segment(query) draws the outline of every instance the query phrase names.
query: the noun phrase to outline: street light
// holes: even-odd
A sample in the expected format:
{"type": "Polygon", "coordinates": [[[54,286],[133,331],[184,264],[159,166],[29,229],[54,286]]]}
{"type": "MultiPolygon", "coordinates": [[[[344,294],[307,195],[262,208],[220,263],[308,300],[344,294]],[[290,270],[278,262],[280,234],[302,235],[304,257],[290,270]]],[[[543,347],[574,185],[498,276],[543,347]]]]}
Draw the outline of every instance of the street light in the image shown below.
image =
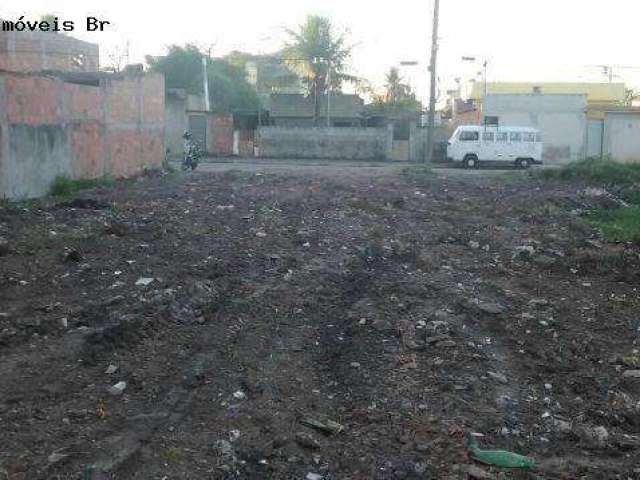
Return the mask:
{"type": "MultiPolygon", "coordinates": [[[[486,100],[486,97],[488,93],[487,74],[488,61],[486,58],[482,59],[483,72],[484,92],[484,97],[486,100]]],[[[473,56],[462,56],[462,58],[461,58],[463,62],[474,62],[474,63],[478,61],[477,57],[473,56]]]]}

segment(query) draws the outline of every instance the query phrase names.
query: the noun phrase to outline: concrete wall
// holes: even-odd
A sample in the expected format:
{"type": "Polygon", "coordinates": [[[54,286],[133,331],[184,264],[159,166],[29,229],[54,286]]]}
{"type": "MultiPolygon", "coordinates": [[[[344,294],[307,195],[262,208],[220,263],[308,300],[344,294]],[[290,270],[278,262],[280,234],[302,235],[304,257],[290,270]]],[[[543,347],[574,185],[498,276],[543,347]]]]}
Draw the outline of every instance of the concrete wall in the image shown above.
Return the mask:
{"type": "Polygon", "coordinates": [[[188,126],[188,119],[185,105],[186,99],[171,95],[167,95],[165,99],[165,147],[170,150],[172,156],[180,156],[183,150],[183,135],[188,126]]]}
{"type": "Polygon", "coordinates": [[[609,155],[614,159],[623,162],[640,162],[640,113],[634,113],[610,112],[606,114],[604,126],[604,142],[603,151],[605,155],[609,155]]]}
{"type": "MultiPolygon", "coordinates": [[[[413,162],[422,162],[426,160],[426,148],[428,128],[419,128],[415,126],[411,126],[410,132],[409,149],[409,160],[413,162]]],[[[451,129],[447,128],[445,125],[435,127],[433,139],[434,143],[434,160],[441,161],[445,160],[447,158],[438,158],[438,146],[435,144],[441,144],[449,139],[452,133],[451,129]]]]}
{"type": "Polygon", "coordinates": [[[366,160],[382,160],[391,159],[393,137],[391,128],[299,128],[277,127],[260,127],[258,133],[259,155],[265,157],[294,158],[366,160]]]}
{"type": "Polygon", "coordinates": [[[64,175],[71,178],[126,177],[138,173],[144,168],[160,167],[164,157],[164,79],[162,75],[147,75],[101,80],[99,86],[92,86],[67,83],[58,78],[14,73],[0,73],[0,198],[20,199],[41,196],[47,193],[55,176],[64,175]]]}
{"type": "Polygon", "coordinates": [[[58,33],[42,32],[0,32],[0,70],[5,70],[23,72],[36,72],[44,70],[77,71],[91,72],[99,70],[99,49],[98,45],[82,41],[69,36],[58,33]]]}
{"type": "Polygon", "coordinates": [[[586,95],[554,94],[489,94],[486,99],[484,116],[498,116],[500,125],[507,126],[531,126],[541,130],[544,144],[544,160],[549,163],[563,163],[583,158],[585,154],[587,121],[586,115],[587,99],[586,95]]]}

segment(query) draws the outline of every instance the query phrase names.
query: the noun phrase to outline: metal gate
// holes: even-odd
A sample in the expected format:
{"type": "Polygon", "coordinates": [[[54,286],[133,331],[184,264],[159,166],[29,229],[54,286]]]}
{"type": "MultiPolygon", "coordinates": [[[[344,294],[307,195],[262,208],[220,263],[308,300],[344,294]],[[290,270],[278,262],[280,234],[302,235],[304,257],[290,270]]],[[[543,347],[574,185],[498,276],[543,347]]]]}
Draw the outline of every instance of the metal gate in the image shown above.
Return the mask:
{"type": "Polygon", "coordinates": [[[206,140],[207,120],[205,115],[199,114],[189,114],[188,120],[189,124],[189,130],[192,134],[194,140],[199,144],[203,151],[206,151],[206,140]]]}
{"type": "Polygon", "coordinates": [[[587,157],[601,157],[603,152],[603,145],[602,145],[604,121],[596,119],[589,119],[587,127],[587,149],[586,153],[587,157]]]}

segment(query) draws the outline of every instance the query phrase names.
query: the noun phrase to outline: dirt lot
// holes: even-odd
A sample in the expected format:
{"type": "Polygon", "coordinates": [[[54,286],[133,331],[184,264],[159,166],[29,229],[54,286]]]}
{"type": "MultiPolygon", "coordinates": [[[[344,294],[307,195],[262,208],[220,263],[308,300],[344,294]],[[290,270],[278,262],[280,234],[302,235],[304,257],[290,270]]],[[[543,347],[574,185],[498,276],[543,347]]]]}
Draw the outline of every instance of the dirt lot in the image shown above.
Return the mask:
{"type": "Polygon", "coordinates": [[[473,470],[475,478],[573,479],[640,479],[640,374],[639,319],[640,248],[606,243],[582,223],[579,212],[596,200],[580,196],[580,185],[543,184],[530,176],[406,174],[391,169],[362,172],[336,169],[323,172],[302,169],[295,172],[219,172],[147,177],[81,193],[81,201],[48,201],[0,207],[0,286],[0,479],[470,479],[464,437],[470,432],[481,434],[480,444],[533,456],[539,464],[535,472],[499,472],[488,467],[473,470]]]}

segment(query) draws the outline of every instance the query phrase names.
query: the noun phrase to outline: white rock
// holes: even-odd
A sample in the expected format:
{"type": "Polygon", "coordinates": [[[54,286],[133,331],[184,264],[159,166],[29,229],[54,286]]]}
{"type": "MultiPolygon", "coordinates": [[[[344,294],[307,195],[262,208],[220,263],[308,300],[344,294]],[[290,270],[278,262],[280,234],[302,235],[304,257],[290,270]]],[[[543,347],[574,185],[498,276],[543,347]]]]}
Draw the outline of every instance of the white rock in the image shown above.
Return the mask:
{"type": "Polygon", "coordinates": [[[109,388],[108,391],[111,395],[118,396],[122,395],[125,389],[126,389],[127,383],[123,381],[121,381],[109,388]]]}
{"type": "Polygon", "coordinates": [[[118,367],[116,365],[110,364],[105,371],[105,374],[110,375],[111,375],[117,372],[118,371],[118,367]]]}
{"type": "Polygon", "coordinates": [[[138,286],[147,286],[154,282],[154,278],[151,278],[143,277],[139,279],[138,279],[135,285],[138,286]]]}
{"type": "Polygon", "coordinates": [[[323,478],[324,477],[318,474],[314,473],[312,473],[311,472],[306,475],[305,480],[322,480],[323,478]]]}
{"type": "Polygon", "coordinates": [[[233,397],[238,400],[242,400],[246,399],[246,394],[242,391],[239,390],[239,391],[234,392],[233,397]]]}

